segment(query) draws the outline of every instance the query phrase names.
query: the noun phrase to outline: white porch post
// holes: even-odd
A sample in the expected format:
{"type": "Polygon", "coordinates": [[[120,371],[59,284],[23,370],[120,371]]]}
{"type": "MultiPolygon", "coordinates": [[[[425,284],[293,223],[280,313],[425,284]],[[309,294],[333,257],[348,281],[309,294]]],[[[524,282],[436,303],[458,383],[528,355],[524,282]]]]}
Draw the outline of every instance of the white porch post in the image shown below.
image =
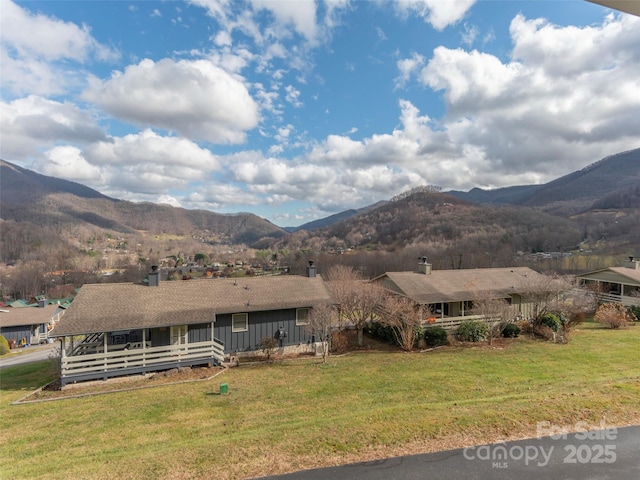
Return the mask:
{"type": "Polygon", "coordinates": [[[103,332],[103,345],[104,365],[104,372],[108,371],[107,364],[107,357],[108,359],[107,352],[107,332],[103,332]]]}
{"type": "Polygon", "coordinates": [[[145,367],[146,365],[146,341],[148,329],[147,328],[143,328],[142,333],[142,351],[143,349],[142,356],[142,366],[145,367]]]}

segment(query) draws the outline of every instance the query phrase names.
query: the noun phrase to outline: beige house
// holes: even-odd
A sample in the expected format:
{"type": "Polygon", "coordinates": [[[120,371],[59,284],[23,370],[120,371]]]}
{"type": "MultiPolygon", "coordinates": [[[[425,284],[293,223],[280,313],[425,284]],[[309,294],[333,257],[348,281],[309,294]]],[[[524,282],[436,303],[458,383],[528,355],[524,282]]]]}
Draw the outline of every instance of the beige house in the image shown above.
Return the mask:
{"type": "Polygon", "coordinates": [[[418,304],[428,306],[432,315],[424,320],[447,328],[456,326],[463,320],[468,320],[480,317],[472,314],[474,301],[483,298],[504,299],[511,307],[514,318],[529,318],[532,314],[532,305],[527,300],[524,293],[531,284],[544,280],[544,276],[526,267],[493,268],[446,270],[434,270],[424,257],[416,272],[387,272],[373,280],[389,291],[410,298],[418,304]]]}
{"type": "Polygon", "coordinates": [[[628,306],[640,306],[640,261],[630,257],[626,265],[621,267],[610,267],[581,274],[576,276],[580,285],[587,286],[593,285],[600,300],[604,302],[616,302],[628,306]]]}

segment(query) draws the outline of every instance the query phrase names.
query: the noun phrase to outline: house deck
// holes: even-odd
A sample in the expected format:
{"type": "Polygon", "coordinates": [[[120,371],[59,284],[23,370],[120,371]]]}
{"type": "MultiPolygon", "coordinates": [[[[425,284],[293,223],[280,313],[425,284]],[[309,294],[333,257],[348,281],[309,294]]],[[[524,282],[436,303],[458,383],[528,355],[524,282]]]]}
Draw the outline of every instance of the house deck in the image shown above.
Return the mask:
{"type": "Polygon", "coordinates": [[[86,353],[78,355],[68,355],[64,348],[60,363],[61,367],[61,373],[60,377],[62,386],[74,382],[99,379],[106,379],[118,376],[140,374],[180,367],[209,364],[221,364],[224,360],[224,345],[216,339],[212,341],[207,341],[177,345],[167,345],[152,347],[148,346],[148,342],[127,345],[121,348],[107,347],[106,351],[95,349],[95,353],[86,353]]]}

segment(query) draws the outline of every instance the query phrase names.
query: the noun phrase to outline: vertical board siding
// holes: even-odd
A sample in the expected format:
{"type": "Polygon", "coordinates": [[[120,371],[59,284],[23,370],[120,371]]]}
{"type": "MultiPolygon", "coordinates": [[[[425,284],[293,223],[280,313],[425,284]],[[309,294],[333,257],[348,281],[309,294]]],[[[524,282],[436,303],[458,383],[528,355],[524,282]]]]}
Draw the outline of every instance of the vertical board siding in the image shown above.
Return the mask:
{"type": "Polygon", "coordinates": [[[27,343],[30,343],[31,339],[31,330],[30,326],[12,326],[8,327],[3,327],[0,332],[7,340],[14,340],[17,344],[24,338],[27,343]]]}
{"type": "Polygon", "coordinates": [[[204,342],[212,340],[211,333],[211,323],[204,323],[200,324],[188,325],[188,343],[204,342]]]}
{"type": "Polygon", "coordinates": [[[273,338],[275,333],[282,326],[288,335],[282,345],[294,345],[311,342],[311,337],[305,326],[296,326],[296,309],[288,309],[248,313],[248,331],[242,332],[232,332],[231,323],[232,314],[217,314],[214,329],[214,336],[224,342],[225,348],[225,353],[259,350],[259,341],[266,336],[273,338]]]}

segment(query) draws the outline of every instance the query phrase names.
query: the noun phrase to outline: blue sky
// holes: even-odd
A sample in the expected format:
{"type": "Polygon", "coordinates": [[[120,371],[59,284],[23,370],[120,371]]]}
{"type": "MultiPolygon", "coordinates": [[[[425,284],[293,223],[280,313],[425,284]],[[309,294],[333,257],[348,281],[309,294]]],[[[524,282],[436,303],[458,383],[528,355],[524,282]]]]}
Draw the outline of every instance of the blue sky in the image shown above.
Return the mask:
{"type": "Polygon", "coordinates": [[[44,174],[76,181],[115,198],[152,202],[225,213],[252,212],[282,226],[294,226],[350,208],[363,207],[420,185],[439,185],[444,191],[543,183],[579,169],[603,157],[640,146],[640,19],[581,0],[560,1],[406,0],[390,1],[218,0],[166,1],[1,1],[0,158],[44,174]]]}

